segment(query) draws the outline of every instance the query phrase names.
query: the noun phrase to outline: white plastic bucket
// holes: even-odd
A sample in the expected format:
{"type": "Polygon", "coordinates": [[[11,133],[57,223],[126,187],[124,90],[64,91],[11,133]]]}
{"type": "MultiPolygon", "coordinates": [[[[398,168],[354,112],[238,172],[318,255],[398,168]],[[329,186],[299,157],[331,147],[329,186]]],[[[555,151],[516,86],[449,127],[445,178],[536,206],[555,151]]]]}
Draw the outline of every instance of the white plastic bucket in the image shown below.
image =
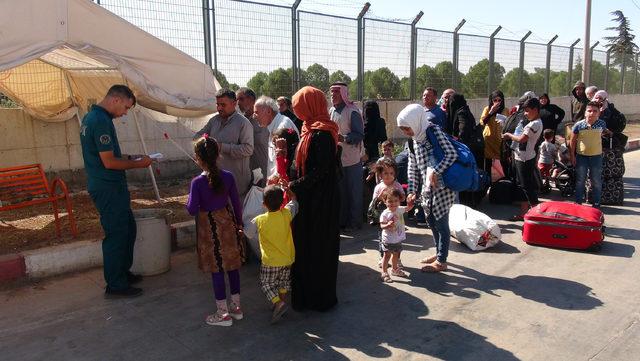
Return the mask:
{"type": "Polygon", "coordinates": [[[172,213],[170,210],[162,209],[141,209],[133,211],[137,227],[137,235],[134,247],[133,263],[131,269],[131,273],[147,276],[160,274],[166,272],[170,269],[171,243],[171,232],[168,220],[168,216],[172,213]]]}

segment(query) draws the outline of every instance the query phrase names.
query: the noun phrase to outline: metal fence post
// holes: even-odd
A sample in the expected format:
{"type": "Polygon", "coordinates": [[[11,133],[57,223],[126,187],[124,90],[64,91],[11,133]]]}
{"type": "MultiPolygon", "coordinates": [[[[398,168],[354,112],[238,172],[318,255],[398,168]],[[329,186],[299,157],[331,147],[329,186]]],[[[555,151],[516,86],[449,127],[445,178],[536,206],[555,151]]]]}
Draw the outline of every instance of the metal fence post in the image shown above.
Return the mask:
{"type": "Polygon", "coordinates": [[[609,72],[610,60],[610,56],[611,50],[609,49],[606,54],[605,72],[604,83],[604,89],[609,89],[609,72]]]}
{"type": "Polygon", "coordinates": [[[410,92],[409,97],[411,100],[416,99],[416,79],[417,57],[417,32],[416,25],[424,14],[421,10],[411,24],[411,39],[410,72],[410,92]]]}
{"type": "Polygon", "coordinates": [[[456,27],[453,33],[453,43],[452,66],[452,88],[456,89],[458,80],[457,77],[458,70],[459,48],[458,50],[459,42],[459,37],[458,32],[462,26],[466,23],[466,19],[462,19],[460,23],[456,27]]]}
{"type": "MultiPolygon", "coordinates": [[[[589,51],[589,58],[590,56],[589,63],[590,64],[589,71],[589,79],[592,83],[593,81],[593,75],[592,77],[593,69],[593,53],[595,48],[599,43],[599,41],[596,41],[591,47],[589,51]]],[[[586,85],[589,86],[589,84],[586,85]]]]}
{"type": "Polygon", "coordinates": [[[212,66],[211,39],[211,24],[209,0],[202,0],[203,18],[204,46],[205,64],[212,66]]]}
{"type": "Polygon", "coordinates": [[[370,3],[367,2],[359,14],[357,18],[358,26],[358,53],[357,88],[357,99],[362,101],[364,97],[364,43],[365,31],[364,16],[370,8],[370,3]]]}
{"type": "Polygon", "coordinates": [[[633,86],[632,93],[635,94],[636,94],[636,88],[638,73],[638,53],[636,53],[635,56],[634,67],[633,86]]]}
{"type": "Polygon", "coordinates": [[[211,18],[212,40],[213,62],[213,69],[217,72],[218,69],[217,64],[217,45],[216,36],[215,5],[215,0],[211,0],[211,18]]]}
{"type": "Polygon", "coordinates": [[[573,64],[574,48],[576,44],[580,41],[579,37],[577,40],[573,42],[569,48],[568,74],[566,89],[571,91],[572,87],[572,80],[573,64]]]}
{"type": "Polygon", "coordinates": [[[487,94],[492,94],[494,86],[493,82],[494,72],[495,48],[495,37],[502,28],[501,26],[498,26],[494,32],[490,35],[489,50],[489,60],[488,79],[488,83],[487,94]]]}
{"type": "Polygon", "coordinates": [[[556,35],[547,43],[546,62],[544,85],[545,92],[548,94],[550,93],[550,66],[551,58],[552,44],[558,37],[558,35],[556,35]]]}
{"type": "Polygon", "coordinates": [[[291,41],[292,51],[292,93],[295,93],[300,86],[300,70],[298,64],[298,49],[297,45],[298,43],[297,39],[298,37],[297,30],[298,16],[297,9],[301,1],[302,0],[297,0],[292,4],[291,11],[291,23],[292,27],[291,34],[292,43],[291,41]]]}
{"type": "Polygon", "coordinates": [[[518,96],[522,94],[523,92],[523,82],[524,64],[525,42],[525,40],[533,33],[529,30],[525,35],[520,41],[519,65],[518,84],[518,96]]]}

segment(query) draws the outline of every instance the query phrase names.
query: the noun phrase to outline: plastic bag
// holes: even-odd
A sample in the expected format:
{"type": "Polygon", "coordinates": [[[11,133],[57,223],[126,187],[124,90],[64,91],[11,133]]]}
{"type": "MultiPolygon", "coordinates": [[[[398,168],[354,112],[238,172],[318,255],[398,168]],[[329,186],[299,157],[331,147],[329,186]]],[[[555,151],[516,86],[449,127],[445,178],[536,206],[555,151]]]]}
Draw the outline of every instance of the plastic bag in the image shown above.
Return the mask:
{"type": "Polygon", "coordinates": [[[256,186],[252,186],[246,196],[243,205],[243,220],[244,232],[250,247],[254,253],[259,257],[261,253],[260,249],[257,229],[256,225],[252,222],[253,218],[265,212],[263,205],[263,188],[256,186]]]}
{"type": "Polygon", "coordinates": [[[501,232],[499,227],[496,222],[486,215],[469,207],[459,204],[453,204],[450,210],[449,217],[449,224],[451,236],[452,236],[472,250],[479,251],[492,247],[499,243],[501,238],[501,232]]]}

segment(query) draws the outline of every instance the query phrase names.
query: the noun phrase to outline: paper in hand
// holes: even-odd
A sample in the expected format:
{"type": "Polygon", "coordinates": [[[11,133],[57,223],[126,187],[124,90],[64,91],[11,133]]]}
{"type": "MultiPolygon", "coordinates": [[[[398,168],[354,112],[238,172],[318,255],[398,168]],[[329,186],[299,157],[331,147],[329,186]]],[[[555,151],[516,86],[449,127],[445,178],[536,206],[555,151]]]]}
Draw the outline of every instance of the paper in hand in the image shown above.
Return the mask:
{"type": "Polygon", "coordinates": [[[162,153],[154,153],[149,155],[150,158],[155,160],[164,158],[162,153]]]}

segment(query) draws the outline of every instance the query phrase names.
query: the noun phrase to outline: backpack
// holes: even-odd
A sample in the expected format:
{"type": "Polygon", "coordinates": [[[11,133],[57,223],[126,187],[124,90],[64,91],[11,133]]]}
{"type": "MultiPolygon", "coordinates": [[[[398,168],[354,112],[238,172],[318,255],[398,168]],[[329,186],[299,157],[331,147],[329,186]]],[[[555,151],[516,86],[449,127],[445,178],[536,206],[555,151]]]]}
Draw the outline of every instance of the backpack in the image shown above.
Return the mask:
{"type": "MultiPolygon", "coordinates": [[[[469,147],[462,143],[453,139],[450,135],[444,133],[455,149],[458,156],[456,161],[450,167],[446,169],[442,175],[443,182],[446,187],[456,192],[467,191],[478,191],[481,187],[481,179],[477,167],[475,158],[469,147]]],[[[444,157],[444,151],[440,146],[432,126],[428,126],[426,130],[426,134],[433,148],[434,155],[436,162],[440,162],[444,157]]]]}

